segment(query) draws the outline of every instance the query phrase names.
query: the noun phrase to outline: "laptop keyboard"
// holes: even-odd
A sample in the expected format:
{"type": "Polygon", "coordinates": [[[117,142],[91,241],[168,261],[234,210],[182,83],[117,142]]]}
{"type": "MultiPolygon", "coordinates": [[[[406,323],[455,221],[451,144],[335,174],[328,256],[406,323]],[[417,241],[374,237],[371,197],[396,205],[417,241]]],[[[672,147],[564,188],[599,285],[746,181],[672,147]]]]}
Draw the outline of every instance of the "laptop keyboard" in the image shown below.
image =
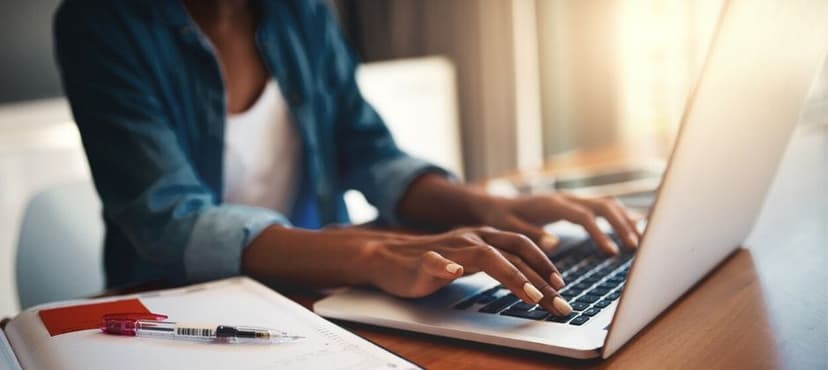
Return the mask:
{"type": "Polygon", "coordinates": [[[567,316],[555,316],[538,305],[527,304],[501,285],[489,289],[466,299],[455,305],[454,309],[475,310],[482,313],[495,314],[534,320],[543,320],[579,326],[584,324],[620,297],[634,255],[630,252],[623,252],[616,256],[607,256],[598,251],[591,241],[587,241],[556,258],[556,264],[567,284],[559,293],[573,307],[573,312],[567,316]]]}

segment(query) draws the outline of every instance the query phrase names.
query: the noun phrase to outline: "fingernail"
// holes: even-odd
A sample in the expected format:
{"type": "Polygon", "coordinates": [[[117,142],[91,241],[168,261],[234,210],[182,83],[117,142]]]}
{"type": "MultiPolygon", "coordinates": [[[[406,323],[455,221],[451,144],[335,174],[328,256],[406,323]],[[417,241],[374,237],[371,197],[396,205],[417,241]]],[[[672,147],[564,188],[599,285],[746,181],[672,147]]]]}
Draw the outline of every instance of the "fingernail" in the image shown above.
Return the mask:
{"type": "Polygon", "coordinates": [[[555,309],[559,311],[559,313],[563,315],[567,315],[571,313],[572,311],[572,307],[562,298],[558,296],[553,299],[553,305],[555,309]]]}
{"type": "Polygon", "coordinates": [[[524,284],[523,289],[532,301],[533,303],[537,303],[543,298],[543,294],[534,286],[530,283],[528,282],[524,284]]]}
{"type": "Polygon", "coordinates": [[[546,251],[550,252],[556,249],[559,245],[560,241],[558,237],[552,234],[545,234],[540,240],[541,247],[546,251]]]}
{"type": "Polygon", "coordinates": [[[609,243],[609,244],[612,254],[618,254],[620,250],[617,244],[614,242],[610,240],[609,243]]]}
{"type": "Polygon", "coordinates": [[[629,233],[628,236],[629,241],[631,244],[631,246],[638,246],[639,242],[638,236],[633,233],[629,233]]]}
{"type": "Polygon", "coordinates": [[[565,286],[565,282],[560,274],[556,272],[555,272],[551,274],[550,279],[550,283],[557,289],[559,289],[565,286]]]}
{"type": "Polygon", "coordinates": [[[449,263],[451,264],[446,265],[445,269],[449,272],[453,274],[455,274],[462,268],[459,264],[453,263],[449,263]]]}

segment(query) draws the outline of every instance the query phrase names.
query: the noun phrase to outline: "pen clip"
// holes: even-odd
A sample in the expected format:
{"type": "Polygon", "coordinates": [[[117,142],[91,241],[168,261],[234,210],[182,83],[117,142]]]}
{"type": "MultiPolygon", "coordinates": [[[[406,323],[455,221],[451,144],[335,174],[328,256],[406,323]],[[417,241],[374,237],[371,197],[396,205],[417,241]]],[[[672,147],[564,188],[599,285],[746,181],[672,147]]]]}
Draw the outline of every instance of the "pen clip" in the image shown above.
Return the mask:
{"type": "Polygon", "coordinates": [[[106,314],[102,316],[102,320],[148,320],[159,321],[167,319],[168,317],[167,315],[156,313],[115,313],[111,314],[106,314]]]}
{"type": "Polygon", "coordinates": [[[139,320],[156,321],[160,321],[168,318],[168,315],[153,313],[115,313],[102,316],[101,330],[105,333],[109,334],[133,336],[137,335],[137,324],[139,320]]]}

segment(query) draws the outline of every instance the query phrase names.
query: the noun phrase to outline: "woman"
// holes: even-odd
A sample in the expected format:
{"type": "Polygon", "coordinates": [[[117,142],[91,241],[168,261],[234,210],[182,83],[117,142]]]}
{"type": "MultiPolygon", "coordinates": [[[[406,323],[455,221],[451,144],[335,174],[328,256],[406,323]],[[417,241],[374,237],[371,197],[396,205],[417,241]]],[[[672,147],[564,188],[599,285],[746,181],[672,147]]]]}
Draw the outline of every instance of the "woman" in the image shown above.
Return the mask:
{"type": "Polygon", "coordinates": [[[617,254],[618,248],[596,225],[595,216],[606,217],[628,247],[635,247],[639,238],[633,221],[615,200],[585,199],[559,194],[508,199],[489,196],[459,184],[444,170],[405,154],[397,148],[381,119],[362,97],[354,79],[357,62],[324,1],[147,1],[66,0],[55,19],[56,51],[66,89],[104,208],[103,215],[106,224],[105,261],[108,287],[164,278],[175,284],[246,274],[261,280],[321,287],[368,284],[402,297],[426,296],[462,275],[484,270],[526,302],[538,303],[555,314],[568,314],[572,309],[556,292],[566,283],[540,247],[554,249],[558,240],[538,226],[561,218],[582,224],[604,251],[617,254]],[[451,231],[438,235],[406,236],[391,232],[344,227],[322,229],[324,225],[349,222],[342,195],[346,189],[358,189],[380,210],[380,219],[391,226],[438,228],[451,231]]]}

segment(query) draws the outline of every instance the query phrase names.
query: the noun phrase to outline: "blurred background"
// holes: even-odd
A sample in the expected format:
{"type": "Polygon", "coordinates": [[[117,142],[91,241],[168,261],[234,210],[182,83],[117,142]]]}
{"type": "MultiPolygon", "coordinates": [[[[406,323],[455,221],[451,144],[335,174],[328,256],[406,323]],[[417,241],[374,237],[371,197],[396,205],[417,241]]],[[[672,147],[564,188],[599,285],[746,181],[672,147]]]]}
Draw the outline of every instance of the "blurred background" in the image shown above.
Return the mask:
{"type": "MultiPolygon", "coordinates": [[[[623,144],[644,156],[663,161],[675,136],[686,99],[702,67],[723,0],[536,0],[332,0],[348,38],[366,64],[360,69],[359,82],[364,93],[386,120],[403,148],[448,167],[472,182],[540,167],[548,159],[577,151],[623,144]]],[[[19,310],[14,269],[15,257],[26,206],[35,194],[55,186],[89,182],[89,172],[71,114],[63,96],[52,51],[51,18],[59,2],[55,0],[0,1],[0,224],[0,316],[8,316],[19,310]]],[[[802,125],[824,127],[828,121],[828,78],[825,71],[816,79],[802,125]]],[[[373,212],[356,194],[348,194],[349,207],[357,220],[371,219],[373,212]]]]}

